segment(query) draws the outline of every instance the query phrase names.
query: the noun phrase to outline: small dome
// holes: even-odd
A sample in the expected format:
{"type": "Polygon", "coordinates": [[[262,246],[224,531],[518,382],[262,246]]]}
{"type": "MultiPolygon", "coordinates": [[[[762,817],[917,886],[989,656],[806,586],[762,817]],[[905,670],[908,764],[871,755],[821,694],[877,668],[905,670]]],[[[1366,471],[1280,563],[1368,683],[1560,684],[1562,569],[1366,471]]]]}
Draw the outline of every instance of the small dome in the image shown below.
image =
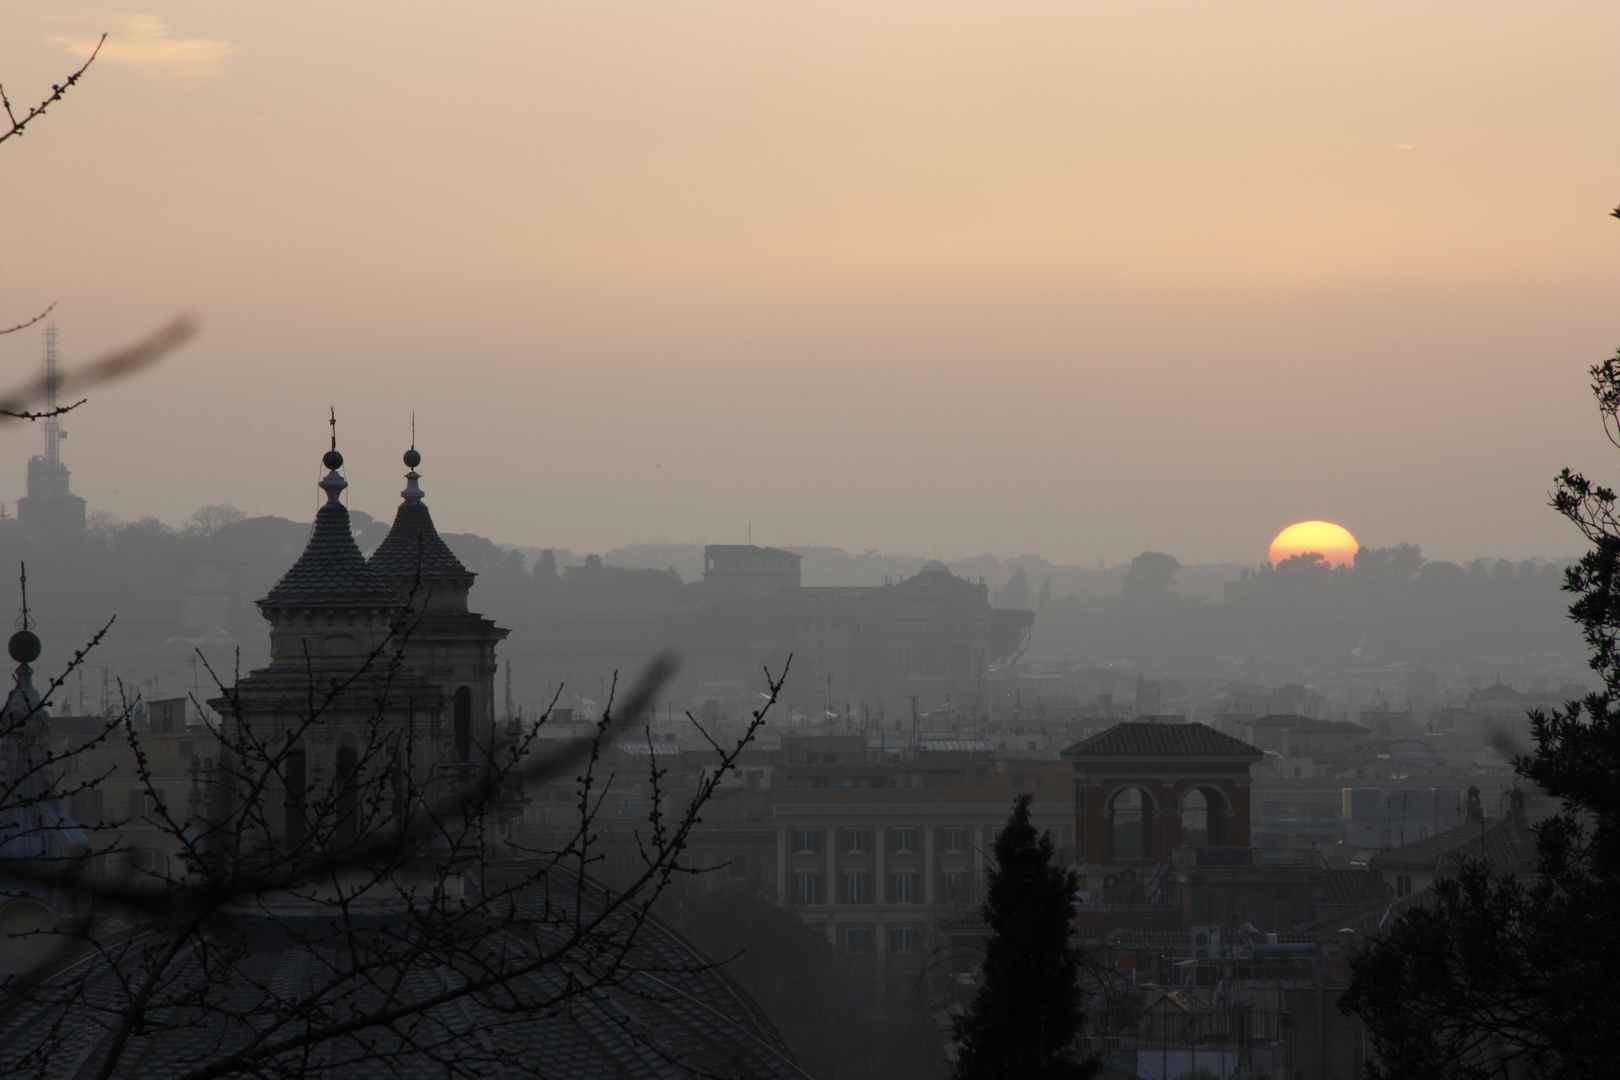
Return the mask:
{"type": "Polygon", "coordinates": [[[10,639],[9,646],[9,654],[14,661],[23,664],[29,664],[38,658],[41,652],[41,642],[37,635],[30,630],[25,629],[17,631],[10,639]]]}

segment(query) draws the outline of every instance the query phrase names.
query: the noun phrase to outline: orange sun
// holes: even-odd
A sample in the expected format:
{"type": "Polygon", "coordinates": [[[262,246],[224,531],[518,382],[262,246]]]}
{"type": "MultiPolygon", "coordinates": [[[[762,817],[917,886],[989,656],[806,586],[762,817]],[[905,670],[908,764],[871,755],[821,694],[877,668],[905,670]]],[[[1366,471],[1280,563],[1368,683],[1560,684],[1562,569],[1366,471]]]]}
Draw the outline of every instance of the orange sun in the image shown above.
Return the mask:
{"type": "Polygon", "coordinates": [[[1351,565],[1360,545],[1354,536],[1343,527],[1326,521],[1312,520],[1291,525],[1279,532],[1270,545],[1269,558],[1273,565],[1287,558],[1304,553],[1319,553],[1332,565],[1351,565]]]}

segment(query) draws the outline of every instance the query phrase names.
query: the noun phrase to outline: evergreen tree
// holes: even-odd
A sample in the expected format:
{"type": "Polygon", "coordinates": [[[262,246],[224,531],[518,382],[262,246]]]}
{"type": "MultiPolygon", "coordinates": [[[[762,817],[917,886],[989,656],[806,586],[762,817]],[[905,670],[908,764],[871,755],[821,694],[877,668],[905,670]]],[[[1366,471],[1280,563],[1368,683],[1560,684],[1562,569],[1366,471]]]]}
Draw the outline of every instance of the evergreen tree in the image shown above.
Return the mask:
{"type": "Polygon", "coordinates": [[[988,873],[988,894],[981,913],[991,930],[982,967],[983,979],[969,1013],[955,1022],[960,1055],[952,1073],[956,1080],[1085,1080],[1096,1073],[1096,1065],[1076,1060],[1074,1044],[1083,1020],[1078,973],[1082,952],[1072,939],[1073,898],[1078,885],[1076,872],[1052,866],[1053,846],[1050,838],[1039,834],[1029,821],[1030,795],[1018,796],[1011,817],[994,845],[996,867],[988,873]]]}
{"type": "MultiPolygon", "coordinates": [[[[1372,1077],[1472,1080],[1511,1075],[1562,1080],[1613,1075],[1615,1026],[1620,1019],[1620,764],[1620,502],[1615,492],[1566,469],[1558,479],[1553,506],[1579,528],[1594,548],[1566,573],[1565,589],[1579,596],[1570,609],[1593,652],[1591,666],[1602,676],[1603,690],[1548,714],[1532,713],[1533,754],[1515,756],[1516,773],[1563,801],[1563,812],[1535,827],[1536,872],[1529,882],[1470,864],[1392,920],[1390,928],[1352,961],[1352,981],[1339,1006],[1362,1017],[1379,1061],[1368,1069],[1372,1077]]],[[[1619,356],[1592,368],[1593,386],[1611,439],[1620,445],[1620,360],[1619,356]]]]}

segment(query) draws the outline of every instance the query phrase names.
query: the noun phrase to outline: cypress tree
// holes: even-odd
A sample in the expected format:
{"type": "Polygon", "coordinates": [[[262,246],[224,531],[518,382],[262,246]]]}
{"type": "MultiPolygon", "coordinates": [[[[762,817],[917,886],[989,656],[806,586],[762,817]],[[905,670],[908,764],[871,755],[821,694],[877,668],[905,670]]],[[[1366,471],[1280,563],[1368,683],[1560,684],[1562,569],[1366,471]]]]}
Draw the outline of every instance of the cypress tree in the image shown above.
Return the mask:
{"type": "Polygon", "coordinates": [[[1052,866],[1053,846],[1049,838],[1039,834],[1029,821],[1030,795],[1017,797],[1012,814],[994,846],[996,866],[988,874],[987,899],[980,912],[991,930],[982,967],[983,979],[968,1013],[955,1022],[960,1054],[953,1070],[954,1080],[1086,1080],[1096,1073],[1096,1064],[1077,1060],[1073,1046],[1083,1021],[1078,973],[1082,952],[1072,939],[1073,898],[1078,884],[1075,872],[1052,866]]]}

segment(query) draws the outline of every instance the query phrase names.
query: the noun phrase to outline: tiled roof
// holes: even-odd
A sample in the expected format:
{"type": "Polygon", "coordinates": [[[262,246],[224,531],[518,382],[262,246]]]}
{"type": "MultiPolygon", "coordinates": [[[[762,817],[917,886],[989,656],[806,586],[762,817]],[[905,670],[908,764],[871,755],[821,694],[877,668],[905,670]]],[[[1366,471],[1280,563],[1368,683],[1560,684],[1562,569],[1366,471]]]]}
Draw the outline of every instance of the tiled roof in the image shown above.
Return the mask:
{"type": "Polygon", "coordinates": [[[1462,859],[1484,862],[1497,870],[1514,871],[1528,869],[1533,859],[1533,843],[1513,823],[1499,818],[1493,821],[1473,821],[1400,847],[1377,853],[1369,859],[1369,865],[1377,870],[1386,867],[1452,868],[1462,859]]]}
{"type": "Polygon", "coordinates": [[[1266,715],[1256,719],[1241,722],[1252,728],[1286,728],[1294,731],[1309,732],[1369,733],[1371,729],[1348,721],[1320,720],[1299,715],[1266,715]]]}
{"type": "Polygon", "coordinates": [[[386,578],[397,580],[403,579],[456,577],[472,579],[475,575],[462,564],[438,534],[427,506],[419,498],[402,502],[389,533],[370,558],[369,565],[374,572],[386,578]]]}
{"type": "Polygon", "coordinates": [[[1201,723],[1175,724],[1121,723],[1068,748],[1061,753],[1064,759],[1137,757],[1212,758],[1240,759],[1254,761],[1263,758],[1263,753],[1252,746],[1201,723]]]}
{"type": "Polygon", "coordinates": [[[276,585],[259,603],[274,605],[299,604],[340,604],[373,605],[398,603],[396,592],[369,568],[353,538],[347,508],[335,501],[323,505],[316,515],[315,525],[303,553],[276,585]]]}

